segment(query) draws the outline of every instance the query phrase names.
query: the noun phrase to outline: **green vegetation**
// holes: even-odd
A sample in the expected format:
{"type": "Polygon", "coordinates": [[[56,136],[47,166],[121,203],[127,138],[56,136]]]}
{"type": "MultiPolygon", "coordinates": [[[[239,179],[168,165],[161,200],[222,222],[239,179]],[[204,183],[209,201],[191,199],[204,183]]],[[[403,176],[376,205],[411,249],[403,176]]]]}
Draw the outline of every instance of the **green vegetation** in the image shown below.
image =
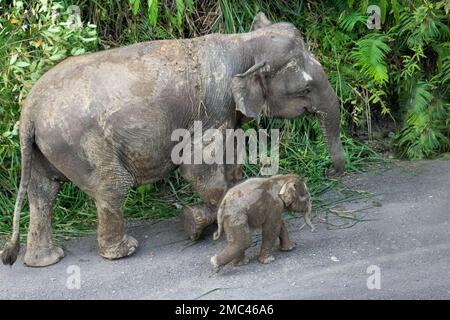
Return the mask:
{"type": "MultiPolygon", "coordinates": [[[[379,160],[380,156],[367,146],[378,136],[376,126],[393,133],[392,146],[399,156],[411,159],[430,157],[450,150],[450,3],[446,1],[408,0],[321,1],[193,0],[54,0],[0,1],[0,234],[10,234],[13,208],[20,175],[20,156],[18,140],[18,122],[21,104],[33,84],[45,71],[68,56],[149,40],[198,36],[214,32],[248,32],[255,13],[263,10],[272,21],[291,21],[302,31],[307,44],[324,66],[341,101],[343,135],[347,172],[362,170],[367,162],[379,160]],[[380,29],[368,29],[366,25],[368,4],[375,4],[381,8],[380,29]],[[73,5],[79,6],[81,19],[77,20],[76,9],[73,5]]],[[[337,183],[323,176],[330,163],[316,119],[302,118],[294,121],[263,119],[261,123],[249,123],[249,127],[282,128],[280,155],[282,172],[298,172],[306,177],[315,198],[337,183]]],[[[130,192],[124,208],[126,217],[139,219],[173,217],[179,212],[176,207],[198,201],[190,186],[180,178],[179,173],[161,182],[140,187],[130,192]]],[[[94,203],[74,186],[68,183],[63,186],[55,206],[54,225],[58,236],[72,236],[92,231],[96,220],[94,203]]],[[[247,176],[256,175],[259,169],[248,165],[245,169],[247,176]]],[[[27,228],[28,216],[23,214],[21,226],[27,228]]]]}

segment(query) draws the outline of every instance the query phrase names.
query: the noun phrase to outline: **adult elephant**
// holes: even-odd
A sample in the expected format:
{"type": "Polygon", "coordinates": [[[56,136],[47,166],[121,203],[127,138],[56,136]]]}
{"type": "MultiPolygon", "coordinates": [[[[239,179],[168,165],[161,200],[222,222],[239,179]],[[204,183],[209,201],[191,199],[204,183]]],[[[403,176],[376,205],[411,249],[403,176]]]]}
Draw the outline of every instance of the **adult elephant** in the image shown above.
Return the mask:
{"type": "MultiPolygon", "coordinates": [[[[67,59],[50,70],[34,85],[25,102],[20,121],[20,137],[22,161],[21,180],[15,207],[12,239],[2,252],[3,264],[14,264],[19,251],[19,217],[24,196],[27,191],[30,207],[30,221],[25,264],[29,266],[45,266],[58,262],[64,255],[62,249],[53,246],[51,224],[52,206],[62,181],[70,180],[95,200],[98,213],[97,241],[99,254],[107,259],[115,259],[130,255],[136,250],[137,241],[126,233],[121,207],[128,190],[141,184],[155,182],[167,176],[178,167],[171,160],[171,150],[177,142],[171,141],[172,131],[179,128],[192,129],[194,121],[201,120],[204,128],[235,128],[243,118],[256,118],[263,112],[270,117],[293,119],[307,111],[318,115],[334,167],[331,173],[340,174],[344,169],[344,156],[340,136],[340,116],[338,100],[321,65],[306,48],[299,31],[290,23],[273,24],[261,13],[255,17],[251,32],[231,35],[214,34],[192,39],[147,42],[67,59]]],[[[204,226],[215,220],[215,208],[224,191],[241,176],[240,167],[227,165],[183,164],[179,167],[183,177],[192,182],[206,204],[183,210],[183,222],[193,238],[197,238],[204,226]]]]}

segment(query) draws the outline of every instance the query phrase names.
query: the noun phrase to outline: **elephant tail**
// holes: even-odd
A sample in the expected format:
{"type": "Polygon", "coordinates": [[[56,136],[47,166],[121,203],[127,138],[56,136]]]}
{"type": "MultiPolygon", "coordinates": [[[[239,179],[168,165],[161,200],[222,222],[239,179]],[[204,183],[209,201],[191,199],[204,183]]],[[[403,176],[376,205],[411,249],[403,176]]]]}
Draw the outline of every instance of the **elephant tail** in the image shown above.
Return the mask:
{"type": "Polygon", "coordinates": [[[223,211],[222,207],[219,207],[217,215],[217,222],[218,228],[216,232],[214,232],[213,237],[214,240],[218,240],[220,237],[222,232],[223,226],[223,211]]]}
{"type": "Polygon", "coordinates": [[[34,125],[29,119],[22,119],[24,120],[21,124],[20,132],[21,154],[21,178],[18,192],[15,204],[13,220],[13,231],[11,239],[6,245],[1,254],[1,259],[4,265],[13,265],[17,258],[20,248],[20,215],[23,202],[29,184],[31,173],[32,151],[34,140],[34,125]]]}

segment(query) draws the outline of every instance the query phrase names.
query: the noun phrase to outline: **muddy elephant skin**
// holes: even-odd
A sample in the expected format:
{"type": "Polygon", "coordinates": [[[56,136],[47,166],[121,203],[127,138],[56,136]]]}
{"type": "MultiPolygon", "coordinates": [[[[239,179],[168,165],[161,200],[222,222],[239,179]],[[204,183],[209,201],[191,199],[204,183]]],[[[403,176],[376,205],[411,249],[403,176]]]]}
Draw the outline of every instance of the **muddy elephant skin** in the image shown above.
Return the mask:
{"type": "MultiPolygon", "coordinates": [[[[98,213],[97,241],[99,254],[107,259],[115,259],[131,255],[137,249],[137,241],[126,234],[122,211],[123,201],[129,189],[142,184],[155,182],[167,176],[178,167],[171,160],[171,151],[176,142],[171,140],[171,133],[178,128],[192,130],[194,121],[202,121],[203,128],[236,128],[243,119],[258,117],[262,114],[272,117],[292,119],[306,112],[319,116],[333,164],[332,173],[341,174],[344,169],[344,156],[339,134],[339,109],[338,100],[320,64],[306,48],[299,31],[290,23],[272,24],[261,12],[255,18],[251,32],[239,34],[213,34],[191,39],[152,41],[70,58],[54,67],[40,78],[25,100],[20,120],[20,136],[22,163],[21,181],[16,201],[12,239],[3,250],[1,257],[4,264],[14,264],[19,250],[19,219],[23,200],[27,191],[30,205],[30,217],[25,264],[29,266],[45,266],[58,262],[63,256],[63,250],[53,245],[51,223],[52,207],[61,183],[70,180],[95,200],[98,213]]],[[[236,182],[233,177],[241,177],[239,165],[181,165],[181,175],[192,183],[204,201],[204,205],[192,211],[192,238],[197,238],[205,224],[215,222],[215,209],[225,190],[236,182]],[[210,218],[204,219],[194,215],[200,212],[210,218]]]]}
{"type": "Polygon", "coordinates": [[[309,191],[304,181],[298,176],[294,174],[278,175],[268,178],[251,178],[229,189],[219,205],[217,217],[218,229],[214,236],[215,241],[220,238],[222,231],[226,233],[228,243],[225,249],[219,254],[212,257],[211,262],[216,271],[230,262],[240,265],[247,262],[244,251],[251,246],[251,230],[258,228],[262,228],[262,240],[261,249],[258,260],[265,264],[272,262],[275,258],[270,254],[276,239],[280,238],[280,251],[291,251],[295,245],[290,241],[286,227],[282,219],[282,215],[285,210],[291,211],[297,215],[303,214],[306,222],[314,232],[314,227],[310,222],[311,204],[309,191]]]}

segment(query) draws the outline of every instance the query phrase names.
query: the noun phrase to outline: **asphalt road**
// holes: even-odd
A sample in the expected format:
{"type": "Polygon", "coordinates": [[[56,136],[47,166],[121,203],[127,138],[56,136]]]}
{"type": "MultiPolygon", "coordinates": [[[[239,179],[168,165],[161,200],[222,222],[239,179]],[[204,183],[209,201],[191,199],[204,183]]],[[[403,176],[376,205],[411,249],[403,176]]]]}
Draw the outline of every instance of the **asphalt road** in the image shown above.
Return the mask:
{"type": "MultiPolygon", "coordinates": [[[[291,236],[298,244],[296,250],[286,253],[275,251],[276,260],[271,265],[261,265],[256,260],[259,236],[254,237],[254,246],[247,252],[252,258],[249,264],[241,267],[227,267],[217,274],[213,272],[209,262],[210,257],[225,246],[225,237],[216,243],[212,239],[212,227],[204,239],[196,243],[187,240],[177,220],[159,222],[130,227],[129,233],[140,241],[140,248],[133,257],[116,261],[107,261],[97,255],[94,236],[64,242],[66,257],[58,264],[45,268],[28,268],[23,265],[23,251],[14,267],[0,266],[0,299],[197,299],[440,299],[450,299],[450,155],[443,159],[414,162],[396,162],[387,168],[371,170],[367,173],[345,176],[342,183],[355,190],[371,192],[372,197],[343,203],[333,207],[331,212],[322,208],[314,220],[317,231],[313,233],[306,229],[299,230],[304,220],[294,219],[286,221],[291,236]],[[346,225],[357,222],[353,227],[335,229],[337,224],[346,225]]],[[[335,196],[329,193],[329,202],[335,196]]]]}

